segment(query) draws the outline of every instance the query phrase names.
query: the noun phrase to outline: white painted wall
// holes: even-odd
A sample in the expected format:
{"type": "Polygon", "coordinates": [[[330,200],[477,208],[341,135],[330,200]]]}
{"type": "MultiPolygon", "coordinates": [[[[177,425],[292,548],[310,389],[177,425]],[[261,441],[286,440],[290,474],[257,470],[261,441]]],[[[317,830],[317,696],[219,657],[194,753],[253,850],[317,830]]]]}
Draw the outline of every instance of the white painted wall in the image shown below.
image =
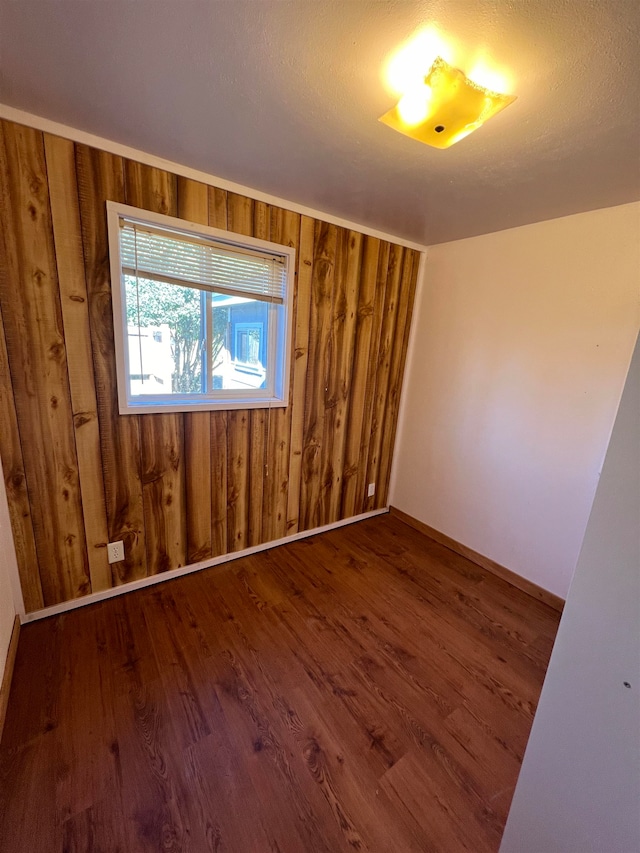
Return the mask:
{"type": "Polygon", "coordinates": [[[640,344],[639,340],[627,380],[574,577],[568,597],[514,797],[500,853],[635,853],[640,850],[640,344]]]}
{"type": "Polygon", "coordinates": [[[430,247],[412,333],[390,495],[391,504],[559,596],[565,597],[578,556],[640,320],[640,203],[633,203],[430,247]]]}
{"type": "Polygon", "coordinates": [[[8,509],[4,478],[0,461],[0,684],[3,677],[9,643],[14,623],[16,612],[23,610],[21,593],[18,592],[17,585],[18,571],[8,509]]]}

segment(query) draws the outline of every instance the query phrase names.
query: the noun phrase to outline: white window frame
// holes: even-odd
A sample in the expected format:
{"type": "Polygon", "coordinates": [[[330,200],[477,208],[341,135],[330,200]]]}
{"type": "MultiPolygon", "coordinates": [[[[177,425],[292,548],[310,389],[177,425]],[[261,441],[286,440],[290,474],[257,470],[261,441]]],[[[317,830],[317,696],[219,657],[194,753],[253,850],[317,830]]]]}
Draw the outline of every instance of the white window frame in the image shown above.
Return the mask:
{"type": "MultiPolygon", "coordinates": [[[[107,213],[118,398],[120,414],[132,414],[281,407],[288,406],[290,365],[292,348],[292,322],[295,273],[295,249],[267,241],[136,208],[125,204],[106,201],[107,213]],[[121,217],[146,225],[156,225],[187,235],[214,239],[234,247],[260,251],[283,257],[286,273],[285,296],[282,304],[269,303],[268,354],[267,365],[269,369],[266,389],[213,389],[209,387],[211,376],[207,372],[207,392],[197,394],[131,395],[129,381],[129,352],[126,310],[125,279],[122,267],[120,244],[120,221],[121,217]]],[[[207,349],[211,346],[208,336],[207,349]]]]}

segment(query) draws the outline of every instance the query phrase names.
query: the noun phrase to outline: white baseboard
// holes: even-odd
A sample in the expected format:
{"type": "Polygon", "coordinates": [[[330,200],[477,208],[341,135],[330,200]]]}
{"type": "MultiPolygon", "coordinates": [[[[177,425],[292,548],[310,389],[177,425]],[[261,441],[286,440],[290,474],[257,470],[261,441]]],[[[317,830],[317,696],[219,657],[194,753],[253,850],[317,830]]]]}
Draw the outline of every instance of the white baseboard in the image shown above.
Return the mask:
{"type": "Polygon", "coordinates": [[[299,532],[282,538],[196,563],[144,578],[106,590],[94,593],[75,599],[25,614],[20,616],[21,624],[32,622],[137,590],[232,561],[263,551],[306,538],[389,512],[389,507],[385,507],[315,528],[299,532]]]}

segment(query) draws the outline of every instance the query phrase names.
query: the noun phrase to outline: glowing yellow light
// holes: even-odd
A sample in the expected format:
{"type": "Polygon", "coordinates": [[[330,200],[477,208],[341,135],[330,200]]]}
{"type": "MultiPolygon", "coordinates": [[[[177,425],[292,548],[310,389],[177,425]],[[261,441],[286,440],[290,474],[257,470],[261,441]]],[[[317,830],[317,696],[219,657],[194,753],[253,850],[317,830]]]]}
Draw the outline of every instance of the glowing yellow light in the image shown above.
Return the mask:
{"type": "Polygon", "coordinates": [[[511,82],[506,74],[488,65],[486,60],[480,60],[474,64],[472,69],[467,75],[468,79],[480,86],[493,92],[510,93],[511,89],[511,82]]]}
{"type": "Polygon", "coordinates": [[[432,95],[432,90],[422,82],[405,93],[398,103],[397,108],[399,114],[403,122],[408,125],[416,125],[422,123],[427,118],[429,111],[429,105],[432,95]]]}
{"type": "Polygon", "coordinates": [[[480,86],[477,82],[467,78],[463,72],[447,63],[442,57],[437,57],[421,82],[410,87],[400,100],[398,104],[381,117],[380,121],[406,135],[437,148],[448,148],[477,129],[485,122],[515,100],[515,96],[500,94],[480,86]]]}
{"type": "Polygon", "coordinates": [[[446,41],[435,27],[429,27],[420,31],[393,54],[387,64],[385,72],[385,79],[391,91],[399,95],[406,93],[418,83],[422,81],[435,60],[439,56],[451,63],[455,59],[452,45],[446,41]]]}
{"type": "Polygon", "coordinates": [[[450,147],[454,144],[460,141],[477,129],[482,125],[478,122],[467,126],[462,130],[456,134],[452,136],[447,147],[450,147]]]}

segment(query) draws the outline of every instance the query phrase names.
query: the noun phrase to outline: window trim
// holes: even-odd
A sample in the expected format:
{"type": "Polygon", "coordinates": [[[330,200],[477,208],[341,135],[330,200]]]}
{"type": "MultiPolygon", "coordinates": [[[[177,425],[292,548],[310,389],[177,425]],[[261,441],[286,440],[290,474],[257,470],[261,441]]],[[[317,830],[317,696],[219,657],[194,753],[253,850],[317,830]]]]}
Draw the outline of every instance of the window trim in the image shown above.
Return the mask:
{"type": "Polygon", "coordinates": [[[106,201],[111,281],[111,287],[119,414],[163,413],[197,411],[232,410],[256,408],[286,407],[288,403],[293,329],[293,305],[295,278],[295,248],[203,225],[184,219],[155,213],[118,202],[106,201]],[[274,331],[269,333],[268,349],[273,369],[274,388],[244,390],[240,389],[226,389],[223,397],[214,395],[212,388],[203,394],[161,395],[147,395],[142,399],[133,399],[129,391],[129,373],[128,330],[126,317],[124,276],[120,250],[119,221],[120,217],[175,230],[183,234],[209,238],[237,247],[274,254],[285,258],[286,280],[286,292],[283,304],[269,303],[269,312],[281,311],[282,321],[276,331],[271,317],[269,325],[274,331]]]}

